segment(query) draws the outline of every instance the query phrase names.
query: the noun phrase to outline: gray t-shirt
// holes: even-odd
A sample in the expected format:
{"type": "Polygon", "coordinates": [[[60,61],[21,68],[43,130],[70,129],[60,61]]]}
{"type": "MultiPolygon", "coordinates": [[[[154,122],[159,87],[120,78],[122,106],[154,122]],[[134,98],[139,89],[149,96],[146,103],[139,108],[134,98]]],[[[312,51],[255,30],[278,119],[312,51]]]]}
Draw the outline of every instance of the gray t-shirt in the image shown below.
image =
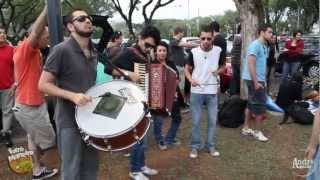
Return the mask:
{"type": "MultiPolygon", "coordinates": [[[[56,82],[57,86],[63,89],[78,93],[84,93],[91,87],[95,84],[96,75],[97,59],[96,50],[91,51],[92,55],[90,59],[87,59],[79,45],[76,40],[72,37],[63,42],[55,46],[50,54],[44,67],[44,71],[52,73],[56,78],[56,82]]],[[[55,112],[55,117],[58,128],[74,128],[78,127],[75,120],[75,104],[67,99],[58,98],[56,107],[55,112]]]]}
{"type": "Polygon", "coordinates": [[[174,38],[170,40],[170,45],[169,43],[170,51],[170,57],[169,59],[173,61],[176,66],[184,66],[185,62],[184,50],[183,47],[178,46],[178,45],[180,42],[181,41],[174,38]]]}

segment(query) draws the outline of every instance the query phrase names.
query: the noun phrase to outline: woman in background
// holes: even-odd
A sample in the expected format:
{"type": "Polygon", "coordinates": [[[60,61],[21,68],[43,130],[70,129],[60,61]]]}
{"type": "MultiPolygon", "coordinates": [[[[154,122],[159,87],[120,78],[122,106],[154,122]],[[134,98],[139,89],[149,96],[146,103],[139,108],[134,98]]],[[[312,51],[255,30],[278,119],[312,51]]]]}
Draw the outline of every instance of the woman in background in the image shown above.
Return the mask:
{"type": "MultiPolygon", "coordinates": [[[[163,120],[165,119],[165,115],[163,115],[163,113],[156,112],[152,112],[152,117],[154,121],[154,136],[160,150],[165,150],[167,149],[167,145],[175,144],[179,144],[179,142],[174,138],[176,138],[176,134],[180,125],[181,121],[181,115],[180,108],[181,102],[177,99],[181,99],[178,96],[179,92],[177,88],[177,90],[175,100],[174,100],[171,114],[172,122],[171,120],[171,125],[165,137],[163,137],[162,132],[162,128],[163,120]]],[[[169,46],[165,42],[161,41],[157,47],[156,50],[156,59],[157,61],[165,66],[168,66],[176,71],[177,75],[177,80],[178,82],[178,76],[179,78],[178,71],[173,62],[168,60],[168,50],[169,46]]]]}

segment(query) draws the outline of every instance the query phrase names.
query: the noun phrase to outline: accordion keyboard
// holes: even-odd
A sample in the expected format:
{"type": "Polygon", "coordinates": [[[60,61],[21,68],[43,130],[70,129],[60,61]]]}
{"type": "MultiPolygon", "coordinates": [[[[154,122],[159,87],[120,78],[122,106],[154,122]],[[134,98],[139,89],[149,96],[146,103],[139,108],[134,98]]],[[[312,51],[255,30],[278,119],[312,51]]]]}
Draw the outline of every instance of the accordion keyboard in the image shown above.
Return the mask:
{"type": "Polygon", "coordinates": [[[148,98],[149,88],[149,74],[147,72],[147,68],[146,64],[136,63],[134,63],[134,72],[138,74],[139,78],[139,82],[137,84],[143,91],[147,98],[148,98]]]}

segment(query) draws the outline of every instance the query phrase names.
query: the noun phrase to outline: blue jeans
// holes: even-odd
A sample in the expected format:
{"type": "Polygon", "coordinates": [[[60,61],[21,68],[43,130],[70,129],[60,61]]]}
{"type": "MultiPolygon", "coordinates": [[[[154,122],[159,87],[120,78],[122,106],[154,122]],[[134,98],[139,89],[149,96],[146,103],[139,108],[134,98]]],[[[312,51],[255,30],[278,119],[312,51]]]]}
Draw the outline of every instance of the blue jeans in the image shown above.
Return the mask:
{"type": "MultiPolygon", "coordinates": [[[[181,122],[181,116],[180,107],[180,103],[177,101],[176,100],[173,104],[173,106],[171,114],[172,122],[171,120],[171,125],[167,133],[165,140],[167,144],[172,144],[174,141],[179,127],[181,122]]],[[[164,138],[162,134],[162,126],[164,118],[164,117],[160,115],[155,114],[153,115],[154,125],[154,133],[155,139],[158,144],[161,142],[164,142],[164,138]]]]}
{"type": "Polygon", "coordinates": [[[288,78],[288,76],[292,77],[294,73],[296,73],[297,72],[300,65],[300,63],[298,62],[286,62],[286,60],[283,64],[282,77],[282,81],[283,81],[288,78]]]}
{"type": "Polygon", "coordinates": [[[313,164],[311,168],[310,168],[308,173],[307,180],[320,180],[320,150],[318,145],[316,156],[314,160],[313,159],[313,164]]]}
{"type": "Polygon", "coordinates": [[[214,147],[214,137],[216,125],[217,115],[217,95],[213,94],[201,94],[191,93],[190,102],[190,108],[192,115],[193,124],[192,131],[192,138],[191,145],[192,149],[200,149],[204,147],[201,144],[201,139],[200,134],[201,136],[200,127],[200,123],[203,105],[206,104],[207,108],[207,118],[208,122],[207,125],[207,136],[205,146],[206,148],[210,148],[214,147]]]}
{"type": "Polygon", "coordinates": [[[144,138],[138,143],[133,146],[130,153],[130,171],[133,172],[141,172],[141,168],[145,166],[145,146],[147,143],[147,133],[144,138]]]}

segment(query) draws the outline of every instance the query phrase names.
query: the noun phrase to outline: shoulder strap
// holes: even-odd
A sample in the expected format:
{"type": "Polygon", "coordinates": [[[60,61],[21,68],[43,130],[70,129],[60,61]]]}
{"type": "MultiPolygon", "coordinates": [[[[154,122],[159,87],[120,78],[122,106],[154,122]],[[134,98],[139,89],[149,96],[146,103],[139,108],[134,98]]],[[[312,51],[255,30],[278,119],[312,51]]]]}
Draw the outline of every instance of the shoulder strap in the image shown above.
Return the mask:
{"type": "Polygon", "coordinates": [[[133,47],[128,47],[128,50],[132,52],[136,55],[142,60],[146,63],[147,62],[149,61],[143,56],[142,56],[138,50],[139,49],[137,49],[133,47]]]}

